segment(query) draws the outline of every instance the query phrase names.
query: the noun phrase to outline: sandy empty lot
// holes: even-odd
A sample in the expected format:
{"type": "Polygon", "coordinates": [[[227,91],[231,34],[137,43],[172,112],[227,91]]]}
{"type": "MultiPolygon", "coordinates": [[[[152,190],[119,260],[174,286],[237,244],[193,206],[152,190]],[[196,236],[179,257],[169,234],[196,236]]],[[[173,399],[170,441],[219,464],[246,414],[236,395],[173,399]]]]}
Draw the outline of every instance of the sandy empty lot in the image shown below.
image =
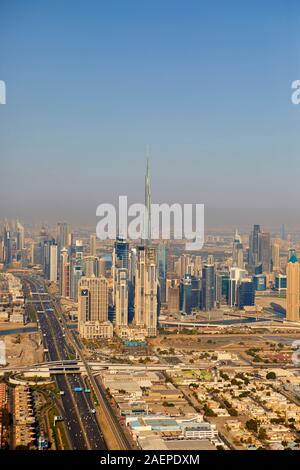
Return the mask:
{"type": "Polygon", "coordinates": [[[43,347],[40,343],[40,333],[21,333],[23,334],[7,335],[0,338],[5,341],[6,351],[6,357],[7,365],[14,367],[19,366],[31,365],[38,362],[42,362],[43,358],[43,347]]]}

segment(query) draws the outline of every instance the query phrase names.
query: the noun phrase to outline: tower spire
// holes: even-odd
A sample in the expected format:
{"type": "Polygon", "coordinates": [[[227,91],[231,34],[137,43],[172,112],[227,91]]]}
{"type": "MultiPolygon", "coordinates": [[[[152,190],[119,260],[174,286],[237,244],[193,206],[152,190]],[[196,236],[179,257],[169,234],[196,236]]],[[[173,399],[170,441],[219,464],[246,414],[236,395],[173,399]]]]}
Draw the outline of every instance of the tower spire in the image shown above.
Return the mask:
{"type": "Polygon", "coordinates": [[[145,241],[147,245],[151,244],[151,177],[150,172],[149,151],[149,145],[147,145],[146,153],[147,157],[146,164],[145,187],[145,206],[146,210],[145,219],[145,226],[144,235],[145,241]]]}

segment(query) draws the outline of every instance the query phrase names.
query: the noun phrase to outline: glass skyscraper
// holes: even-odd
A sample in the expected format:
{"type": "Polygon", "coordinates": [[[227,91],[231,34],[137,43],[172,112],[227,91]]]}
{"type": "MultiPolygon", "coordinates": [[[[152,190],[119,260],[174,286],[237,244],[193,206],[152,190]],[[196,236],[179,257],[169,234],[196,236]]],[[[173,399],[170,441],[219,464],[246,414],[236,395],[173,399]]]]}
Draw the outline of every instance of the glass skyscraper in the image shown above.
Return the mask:
{"type": "Polygon", "coordinates": [[[207,311],[213,310],[215,306],[215,279],[214,264],[205,264],[202,271],[202,291],[201,306],[202,310],[207,311]]]}

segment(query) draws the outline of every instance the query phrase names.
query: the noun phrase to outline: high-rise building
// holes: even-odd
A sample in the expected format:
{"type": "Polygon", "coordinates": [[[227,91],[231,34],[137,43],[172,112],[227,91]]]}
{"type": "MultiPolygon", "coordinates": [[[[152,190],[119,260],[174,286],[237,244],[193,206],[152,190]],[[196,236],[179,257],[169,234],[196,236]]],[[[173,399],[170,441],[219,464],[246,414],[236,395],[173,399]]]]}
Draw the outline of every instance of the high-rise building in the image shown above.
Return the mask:
{"type": "Polygon", "coordinates": [[[180,309],[180,289],[179,280],[177,279],[167,279],[166,285],[166,300],[168,308],[168,312],[171,313],[178,313],[180,309]]]}
{"type": "Polygon", "coordinates": [[[157,257],[158,277],[159,281],[160,297],[161,302],[164,303],[166,302],[166,279],[167,275],[168,257],[168,250],[166,245],[164,244],[165,245],[160,244],[157,249],[157,257]]]}
{"type": "Polygon", "coordinates": [[[243,269],[237,268],[232,268],[230,269],[229,290],[229,295],[228,304],[231,306],[237,306],[238,304],[238,297],[237,293],[238,291],[238,287],[240,284],[243,278],[246,277],[247,272],[243,269]]]}
{"type": "Polygon", "coordinates": [[[69,225],[65,222],[58,222],[57,225],[57,243],[59,251],[60,251],[64,248],[68,249],[70,245],[70,229],[69,225]]]}
{"type": "Polygon", "coordinates": [[[78,291],[78,327],[80,335],[84,338],[89,339],[93,339],[101,337],[111,338],[113,334],[113,326],[108,320],[108,284],[106,278],[93,276],[91,277],[82,277],[79,282],[78,291]]]}
{"type": "Polygon", "coordinates": [[[287,265],[287,294],[286,296],[287,300],[287,304],[286,317],[287,321],[299,322],[299,285],[300,281],[299,272],[300,274],[299,267],[299,263],[297,257],[294,255],[292,255],[287,265]]]}
{"type": "Polygon", "coordinates": [[[17,250],[20,251],[24,249],[25,245],[24,241],[25,237],[25,231],[23,225],[18,222],[17,223],[17,250]]]}
{"type": "Polygon", "coordinates": [[[115,305],[115,320],[116,330],[119,336],[123,337],[127,336],[129,304],[128,303],[128,269],[122,268],[118,268],[116,271],[116,282],[115,305]]]}
{"type": "Polygon", "coordinates": [[[191,304],[192,310],[195,309],[199,309],[201,306],[201,291],[202,283],[201,279],[195,276],[191,276],[192,289],[191,304]]]}
{"type": "Polygon", "coordinates": [[[271,262],[273,272],[279,272],[280,270],[280,245],[279,243],[274,241],[272,244],[271,252],[272,254],[272,264],[271,262]]]}
{"type": "Polygon", "coordinates": [[[50,276],[50,247],[54,242],[53,238],[48,240],[44,240],[41,244],[42,257],[43,271],[45,278],[49,280],[50,276]]]}
{"type": "Polygon", "coordinates": [[[270,272],[271,260],[271,244],[270,233],[266,232],[262,232],[260,235],[259,256],[259,260],[262,264],[263,273],[264,272],[270,272]]]}
{"type": "Polygon", "coordinates": [[[240,235],[239,235],[237,230],[236,230],[233,243],[233,267],[237,267],[243,269],[244,267],[244,259],[243,246],[240,235]]]}
{"type": "Polygon", "coordinates": [[[173,253],[170,252],[168,255],[168,261],[167,272],[174,273],[176,272],[175,261],[176,263],[177,256],[173,253]]]}
{"type": "Polygon", "coordinates": [[[181,279],[180,286],[180,311],[186,315],[190,315],[192,311],[192,276],[188,274],[187,274],[181,279]]]}
{"type": "Polygon", "coordinates": [[[255,286],[252,278],[250,277],[244,277],[240,282],[238,286],[237,298],[237,304],[239,308],[242,308],[246,306],[254,306],[255,304],[255,286]]]}
{"type": "Polygon", "coordinates": [[[219,304],[223,303],[224,304],[228,304],[229,302],[229,290],[230,278],[230,274],[227,270],[223,272],[217,272],[216,275],[216,300],[219,304]]]}
{"type": "Polygon", "coordinates": [[[98,278],[94,276],[90,277],[84,277],[79,280],[80,296],[81,298],[79,304],[79,321],[83,322],[88,321],[97,321],[104,322],[108,320],[108,284],[106,279],[102,277],[98,278]],[[84,308],[81,307],[84,305],[84,308]]]}
{"type": "Polygon", "coordinates": [[[113,251],[112,264],[112,274],[113,282],[112,301],[115,306],[115,300],[117,285],[117,273],[118,269],[129,269],[129,245],[127,241],[122,237],[118,236],[115,242],[113,251]]]}
{"type": "Polygon", "coordinates": [[[137,254],[136,248],[132,248],[129,252],[129,257],[128,278],[128,289],[129,317],[129,323],[133,323],[132,322],[134,318],[134,307],[135,287],[135,283],[136,261],[136,252],[137,254]]]}
{"type": "Polygon", "coordinates": [[[102,276],[106,277],[106,263],[105,258],[101,257],[97,257],[96,266],[96,271],[95,275],[98,277],[102,276]]]}
{"type": "Polygon", "coordinates": [[[214,309],[215,305],[215,276],[214,265],[208,263],[203,266],[202,275],[202,282],[201,305],[201,309],[205,311],[209,311],[214,309]]]}
{"type": "Polygon", "coordinates": [[[254,225],[253,230],[250,235],[249,240],[249,257],[248,261],[250,269],[254,269],[255,266],[259,263],[260,259],[260,236],[261,234],[260,225],[254,225]]]}
{"type": "Polygon", "coordinates": [[[191,256],[189,254],[183,253],[180,257],[179,263],[180,269],[180,276],[183,277],[187,274],[191,274],[190,275],[193,273],[193,265],[191,256]]]}
{"type": "Polygon", "coordinates": [[[202,273],[202,260],[201,256],[197,255],[196,255],[194,259],[194,275],[197,277],[201,277],[202,273]]]}
{"type": "Polygon", "coordinates": [[[96,234],[91,234],[90,237],[90,255],[92,256],[96,256],[97,254],[97,239],[96,234]]]}
{"type": "Polygon", "coordinates": [[[13,259],[12,242],[11,234],[10,229],[7,223],[6,223],[4,227],[3,235],[4,249],[4,263],[7,267],[8,266],[10,265],[13,259]]]}
{"type": "Polygon", "coordinates": [[[137,250],[136,248],[132,248],[130,251],[129,256],[129,278],[133,286],[135,280],[136,266],[137,254],[137,250]]]}
{"type": "Polygon", "coordinates": [[[80,279],[84,276],[83,259],[83,253],[80,251],[73,253],[70,264],[70,298],[76,302],[78,301],[78,287],[80,279]]]}
{"type": "Polygon", "coordinates": [[[34,243],[33,248],[33,264],[40,264],[40,266],[43,262],[42,244],[42,242],[38,242],[40,243],[34,243]]]}
{"type": "Polygon", "coordinates": [[[123,268],[128,269],[129,265],[129,245],[125,238],[119,237],[117,237],[117,239],[114,245],[114,250],[113,255],[114,259],[113,264],[119,268],[123,268]]]}
{"type": "Polygon", "coordinates": [[[49,278],[50,282],[57,283],[58,272],[57,265],[57,245],[55,244],[51,244],[50,247],[50,258],[49,263],[50,267],[49,272],[49,278]]]}
{"type": "Polygon", "coordinates": [[[68,254],[69,253],[70,241],[70,230],[69,225],[65,222],[59,222],[57,223],[56,232],[56,240],[58,248],[58,272],[59,280],[61,277],[61,271],[60,273],[61,266],[61,262],[60,255],[63,249],[66,249],[68,254]]]}
{"type": "Polygon", "coordinates": [[[59,281],[60,292],[60,296],[68,298],[70,297],[70,263],[68,257],[68,251],[65,247],[61,250],[60,259],[59,281]]]}
{"type": "Polygon", "coordinates": [[[94,256],[85,256],[83,260],[83,269],[86,277],[92,277],[92,275],[95,275],[96,277],[97,272],[98,262],[98,258],[94,256]]]}
{"type": "Polygon", "coordinates": [[[135,279],[135,324],[137,327],[145,329],[147,336],[156,336],[157,332],[157,318],[158,312],[157,291],[158,285],[156,259],[156,251],[154,247],[150,246],[139,246],[137,250],[136,270],[135,279]]]}

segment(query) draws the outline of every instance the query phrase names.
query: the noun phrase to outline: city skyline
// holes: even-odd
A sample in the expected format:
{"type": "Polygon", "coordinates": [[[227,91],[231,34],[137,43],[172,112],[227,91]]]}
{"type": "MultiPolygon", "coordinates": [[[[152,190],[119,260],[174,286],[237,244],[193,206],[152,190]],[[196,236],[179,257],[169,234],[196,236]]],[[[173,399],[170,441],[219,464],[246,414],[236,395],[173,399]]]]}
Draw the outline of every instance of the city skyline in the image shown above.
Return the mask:
{"type": "MultiPolygon", "coordinates": [[[[300,448],[300,255],[299,185],[300,65],[299,43],[300,19],[299,1],[181,0],[0,0],[0,312],[0,450],[9,464],[41,461],[126,466],[184,464],[201,465],[205,450],[210,461],[224,459],[232,450],[239,460],[250,455],[242,451],[266,450],[271,463],[275,451],[289,450],[278,455],[291,465],[300,448]]],[[[261,453],[253,452],[253,459],[261,460],[261,453]]]]}

